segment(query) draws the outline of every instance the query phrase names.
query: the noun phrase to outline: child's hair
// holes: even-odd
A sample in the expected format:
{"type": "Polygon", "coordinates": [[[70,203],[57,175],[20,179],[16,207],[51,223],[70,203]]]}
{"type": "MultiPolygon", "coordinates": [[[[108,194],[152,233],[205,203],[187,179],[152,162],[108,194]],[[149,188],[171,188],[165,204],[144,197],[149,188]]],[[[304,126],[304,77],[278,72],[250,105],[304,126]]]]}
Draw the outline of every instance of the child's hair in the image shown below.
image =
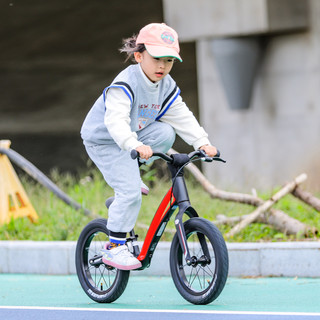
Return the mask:
{"type": "Polygon", "coordinates": [[[136,44],[137,35],[133,35],[132,37],[125,39],[123,39],[123,45],[119,50],[122,54],[123,52],[127,54],[127,57],[125,61],[126,62],[130,59],[135,63],[134,52],[142,52],[146,50],[145,45],[143,44],[136,44]]]}

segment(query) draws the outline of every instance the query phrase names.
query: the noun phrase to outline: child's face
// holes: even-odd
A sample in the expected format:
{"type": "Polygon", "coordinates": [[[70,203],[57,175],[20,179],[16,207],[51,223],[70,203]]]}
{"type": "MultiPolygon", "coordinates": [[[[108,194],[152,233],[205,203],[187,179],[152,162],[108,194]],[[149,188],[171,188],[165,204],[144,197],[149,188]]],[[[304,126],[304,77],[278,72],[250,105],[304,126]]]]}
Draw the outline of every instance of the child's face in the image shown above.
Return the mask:
{"type": "Polygon", "coordinates": [[[167,74],[169,74],[172,68],[174,62],[174,58],[171,57],[153,58],[146,50],[141,53],[140,52],[136,52],[134,53],[135,59],[140,65],[142,69],[150,81],[154,82],[159,81],[164,78],[167,74]]]}

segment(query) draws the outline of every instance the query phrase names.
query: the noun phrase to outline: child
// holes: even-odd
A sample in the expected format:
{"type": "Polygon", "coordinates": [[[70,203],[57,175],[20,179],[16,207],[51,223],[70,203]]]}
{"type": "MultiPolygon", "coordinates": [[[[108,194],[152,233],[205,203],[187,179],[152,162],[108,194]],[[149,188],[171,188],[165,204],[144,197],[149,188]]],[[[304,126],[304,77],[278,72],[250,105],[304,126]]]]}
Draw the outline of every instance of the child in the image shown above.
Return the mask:
{"type": "Polygon", "coordinates": [[[169,74],[176,59],[182,62],[179,52],[178,35],[173,29],[163,23],[151,23],[140,30],[139,35],[125,40],[121,52],[125,52],[129,58],[133,59],[136,63],[124,69],[104,91],[92,107],[85,120],[81,129],[81,134],[86,149],[89,156],[102,173],[107,183],[114,189],[115,198],[109,209],[108,223],[107,227],[110,232],[110,241],[102,251],[104,263],[122,270],[129,270],[139,268],[142,264],[129,251],[125,244],[127,232],[133,229],[141,206],[141,193],[147,193],[148,189],[141,181],[138,162],[130,158],[130,152],[133,148],[138,151],[141,159],[149,160],[154,151],[167,152],[174,143],[176,133],[185,141],[196,149],[202,149],[211,157],[215,156],[217,152],[216,148],[210,144],[207,134],[197,121],[180,96],[180,90],[169,74]]]}

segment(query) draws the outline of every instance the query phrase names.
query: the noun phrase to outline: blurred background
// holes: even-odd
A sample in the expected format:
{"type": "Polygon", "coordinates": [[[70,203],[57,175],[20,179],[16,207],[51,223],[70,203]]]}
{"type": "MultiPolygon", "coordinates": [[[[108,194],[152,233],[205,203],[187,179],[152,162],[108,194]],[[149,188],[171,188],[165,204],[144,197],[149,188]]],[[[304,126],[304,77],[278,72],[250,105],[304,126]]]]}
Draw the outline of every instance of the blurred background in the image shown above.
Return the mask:
{"type": "MultiPolygon", "coordinates": [[[[256,188],[263,190],[281,184],[305,171],[309,176],[308,183],[310,188],[320,190],[320,33],[320,2],[316,0],[160,0],[144,1],[60,0],[52,1],[26,0],[0,1],[0,39],[1,43],[0,60],[0,139],[11,139],[11,147],[47,174],[54,166],[63,171],[75,171],[86,166],[88,160],[79,133],[81,125],[87,113],[102,91],[128,63],[124,64],[125,56],[118,53],[123,39],[137,33],[145,25],[152,22],[165,22],[179,32],[183,63],[176,63],[171,74],[181,89],[181,95],[209,134],[211,142],[219,148],[228,164],[204,165],[203,170],[210,181],[221,188],[246,191],[256,188]]],[[[175,148],[180,151],[192,150],[178,139],[175,148]]]]}

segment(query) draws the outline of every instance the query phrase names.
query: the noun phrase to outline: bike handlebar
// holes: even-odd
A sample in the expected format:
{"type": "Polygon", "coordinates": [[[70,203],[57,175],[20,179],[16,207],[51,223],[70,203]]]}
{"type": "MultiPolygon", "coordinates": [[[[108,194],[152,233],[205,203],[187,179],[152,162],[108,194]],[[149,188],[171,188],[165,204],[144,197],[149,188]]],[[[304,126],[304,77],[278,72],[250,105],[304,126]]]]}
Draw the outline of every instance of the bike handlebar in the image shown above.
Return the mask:
{"type": "MultiPolygon", "coordinates": [[[[220,158],[220,152],[221,151],[217,150],[217,154],[213,157],[209,157],[204,151],[199,149],[188,154],[187,157],[189,158],[189,162],[195,158],[204,159],[204,161],[208,162],[217,161],[226,162],[226,161],[220,158]]],[[[153,155],[158,157],[164,160],[169,163],[173,163],[174,160],[173,157],[167,155],[167,154],[159,152],[154,152],[153,155]]],[[[136,160],[139,156],[139,152],[134,149],[132,150],[131,151],[131,158],[136,160]]]]}
{"type": "MultiPolygon", "coordinates": [[[[158,152],[153,152],[153,155],[151,156],[156,156],[161,158],[166,161],[170,163],[173,159],[171,157],[164,153],[158,152]]],[[[131,158],[133,159],[137,159],[139,156],[139,152],[137,150],[133,149],[132,151],[131,149],[131,158]]]]}

